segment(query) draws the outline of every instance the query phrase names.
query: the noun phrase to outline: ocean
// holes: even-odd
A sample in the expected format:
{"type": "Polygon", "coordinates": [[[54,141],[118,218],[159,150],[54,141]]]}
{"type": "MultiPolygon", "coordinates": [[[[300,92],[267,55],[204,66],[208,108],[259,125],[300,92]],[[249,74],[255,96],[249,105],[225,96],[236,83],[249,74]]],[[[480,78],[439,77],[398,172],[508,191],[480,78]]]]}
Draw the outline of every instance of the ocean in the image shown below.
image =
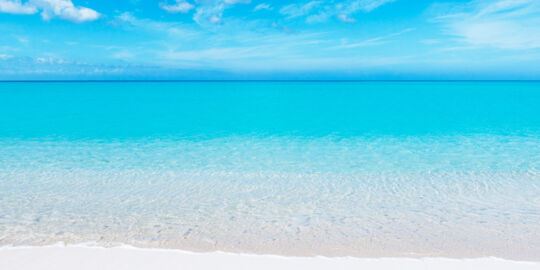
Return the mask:
{"type": "Polygon", "coordinates": [[[491,256],[514,259],[540,260],[540,82],[442,81],[392,82],[273,82],[228,81],[224,82],[0,82],[0,246],[48,245],[58,242],[104,246],[126,245],[205,251],[217,250],[246,253],[375,257],[404,256],[482,257],[491,256]]]}

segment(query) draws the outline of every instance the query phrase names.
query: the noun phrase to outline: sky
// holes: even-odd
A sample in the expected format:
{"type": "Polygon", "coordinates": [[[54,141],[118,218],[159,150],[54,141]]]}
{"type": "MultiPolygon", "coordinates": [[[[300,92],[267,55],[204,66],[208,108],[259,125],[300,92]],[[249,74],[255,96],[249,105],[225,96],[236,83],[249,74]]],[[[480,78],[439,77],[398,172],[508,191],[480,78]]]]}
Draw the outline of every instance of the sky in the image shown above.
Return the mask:
{"type": "Polygon", "coordinates": [[[207,79],[278,80],[357,80],[435,80],[439,79],[466,80],[485,79],[540,80],[540,0],[464,0],[460,1],[430,0],[319,0],[311,1],[221,0],[0,0],[0,80],[67,79],[156,79],[203,80],[207,79]]]}

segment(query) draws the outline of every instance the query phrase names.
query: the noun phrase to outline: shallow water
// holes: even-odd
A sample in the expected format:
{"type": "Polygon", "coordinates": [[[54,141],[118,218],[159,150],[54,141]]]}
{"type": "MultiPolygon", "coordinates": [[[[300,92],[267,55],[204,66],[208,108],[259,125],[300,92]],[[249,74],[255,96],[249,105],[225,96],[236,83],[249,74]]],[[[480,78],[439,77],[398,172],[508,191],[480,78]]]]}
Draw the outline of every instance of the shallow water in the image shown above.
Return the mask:
{"type": "Polygon", "coordinates": [[[40,245],[63,241],[70,243],[92,242],[107,246],[125,243],[140,246],[300,255],[411,256],[498,257],[540,260],[540,105],[540,82],[186,82],[168,83],[79,83],[0,83],[0,245],[40,245]]]}

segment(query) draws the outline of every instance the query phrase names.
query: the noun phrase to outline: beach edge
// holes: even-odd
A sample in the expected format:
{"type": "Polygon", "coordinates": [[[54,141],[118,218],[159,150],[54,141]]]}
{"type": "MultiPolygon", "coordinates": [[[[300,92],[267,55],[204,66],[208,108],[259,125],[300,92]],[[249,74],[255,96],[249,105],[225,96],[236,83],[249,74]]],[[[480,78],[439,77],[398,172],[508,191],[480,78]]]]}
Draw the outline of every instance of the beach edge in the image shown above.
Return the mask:
{"type": "Polygon", "coordinates": [[[472,269],[540,269],[540,262],[513,261],[494,257],[476,258],[472,259],[468,258],[463,259],[430,257],[422,258],[369,258],[347,257],[293,257],[273,255],[258,255],[218,252],[201,253],[171,249],[138,248],[130,246],[106,247],[75,245],[52,245],[54,246],[30,247],[0,247],[0,269],[18,269],[22,270],[47,269],[67,270],[76,269],[112,269],[117,270],[128,269],[132,270],[153,269],[199,269],[203,270],[212,269],[310,269],[314,270],[331,269],[472,269]]]}

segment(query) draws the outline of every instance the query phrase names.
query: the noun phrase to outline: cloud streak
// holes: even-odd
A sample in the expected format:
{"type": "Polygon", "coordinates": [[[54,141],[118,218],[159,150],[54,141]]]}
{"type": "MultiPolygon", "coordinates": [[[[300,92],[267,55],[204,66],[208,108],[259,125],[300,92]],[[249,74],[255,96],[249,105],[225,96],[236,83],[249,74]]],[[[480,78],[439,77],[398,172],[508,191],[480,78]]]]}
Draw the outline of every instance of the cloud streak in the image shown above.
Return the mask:
{"type": "Polygon", "coordinates": [[[287,5],[281,8],[279,12],[284,15],[286,15],[289,19],[307,15],[311,13],[315,8],[321,4],[321,2],[319,1],[312,1],[301,5],[297,4],[293,4],[287,5]]]}
{"type": "Polygon", "coordinates": [[[191,39],[200,35],[201,34],[190,29],[186,26],[179,23],[171,22],[166,22],[156,21],[149,19],[143,19],[135,17],[134,15],[128,12],[125,12],[116,17],[115,23],[120,25],[130,30],[145,31],[153,34],[157,34],[164,33],[171,37],[175,37],[185,39],[191,39]]]}
{"type": "Polygon", "coordinates": [[[283,7],[279,12],[284,15],[289,19],[306,16],[306,22],[311,23],[315,23],[327,21],[329,18],[334,17],[343,22],[350,23],[357,21],[350,16],[360,12],[370,12],[383,5],[394,1],[396,0],[350,0],[348,1],[329,1],[325,2],[319,1],[313,1],[302,4],[291,4],[283,7]]]}
{"type": "Polygon", "coordinates": [[[338,48],[345,49],[362,47],[379,45],[387,42],[387,40],[393,37],[399,36],[401,35],[416,30],[413,28],[408,28],[401,31],[378,37],[366,40],[361,42],[349,44],[345,44],[338,46],[337,46],[333,48],[338,48]]]}
{"type": "MultiPolygon", "coordinates": [[[[224,10],[231,6],[238,4],[247,4],[251,3],[251,0],[194,0],[193,4],[185,0],[176,0],[174,4],[169,4],[166,2],[160,2],[159,7],[169,13],[187,13],[194,9],[195,11],[193,16],[193,20],[198,24],[203,26],[210,25],[221,24],[224,10]]],[[[265,8],[264,4],[261,8],[265,8]]]]}
{"type": "Polygon", "coordinates": [[[459,42],[480,48],[490,47],[493,48],[513,50],[519,50],[540,48],[540,8],[540,1],[534,0],[500,0],[496,1],[473,1],[457,8],[455,6],[453,11],[444,12],[435,17],[434,21],[443,24],[447,32],[451,35],[455,36],[459,42]]]}
{"type": "Polygon", "coordinates": [[[258,4],[253,10],[253,11],[266,10],[273,10],[273,9],[269,4],[263,3],[262,4],[258,4]]]}

